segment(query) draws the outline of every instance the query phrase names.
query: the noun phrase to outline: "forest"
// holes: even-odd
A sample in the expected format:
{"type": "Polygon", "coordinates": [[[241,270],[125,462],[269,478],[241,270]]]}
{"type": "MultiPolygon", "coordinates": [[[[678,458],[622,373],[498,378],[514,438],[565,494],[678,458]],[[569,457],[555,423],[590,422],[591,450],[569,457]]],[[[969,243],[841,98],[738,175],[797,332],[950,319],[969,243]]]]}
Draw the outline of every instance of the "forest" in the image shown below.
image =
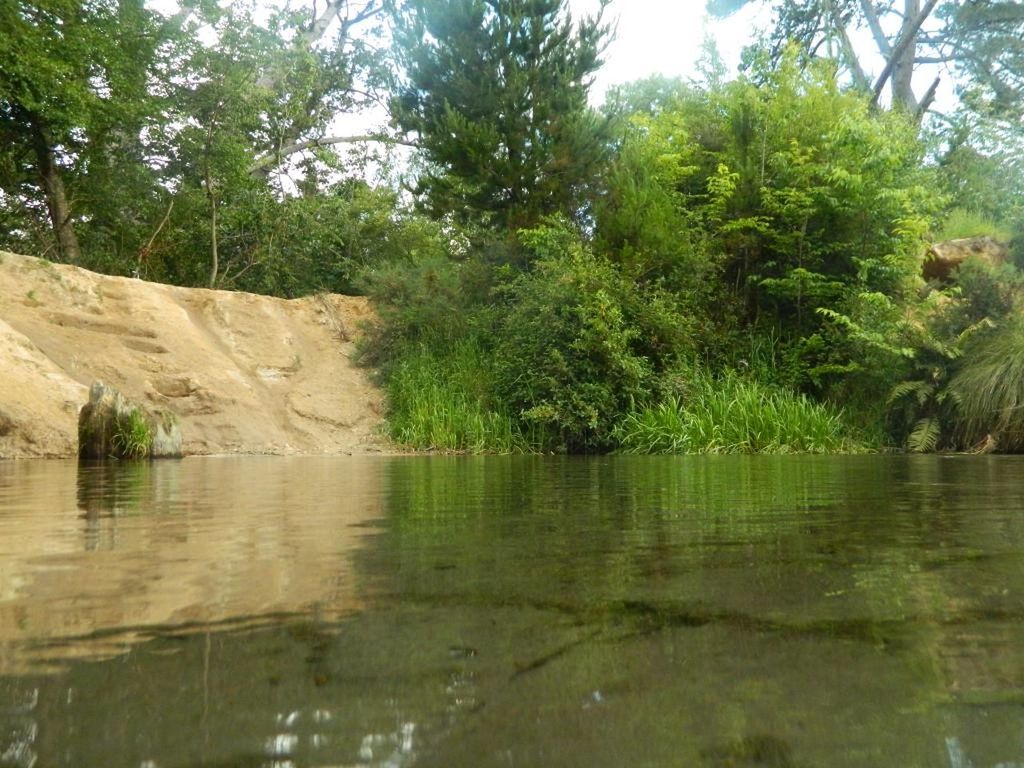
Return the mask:
{"type": "Polygon", "coordinates": [[[281,4],[187,0],[156,6],[141,0],[9,0],[0,11],[0,249],[152,281],[293,297],[319,292],[366,294],[379,316],[363,337],[361,357],[388,393],[390,437],[400,446],[437,451],[693,453],[699,452],[1020,451],[1024,443],[1024,7],[1008,0],[708,0],[707,13],[724,18],[754,4],[771,13],[771,26],[748,42],[738,74],[730,73],[709,41],[693,78],[653,77],[613,88],[598,107],[589,92],[613,36],[616,0],[603,0],[591,16],[572,15],[567,0],[322,0],[281,4]],[[934,243],[984,235],[1007,245],[1005,263],[970,258],[952,273],[926,279],[924,266],[934,243]]]}

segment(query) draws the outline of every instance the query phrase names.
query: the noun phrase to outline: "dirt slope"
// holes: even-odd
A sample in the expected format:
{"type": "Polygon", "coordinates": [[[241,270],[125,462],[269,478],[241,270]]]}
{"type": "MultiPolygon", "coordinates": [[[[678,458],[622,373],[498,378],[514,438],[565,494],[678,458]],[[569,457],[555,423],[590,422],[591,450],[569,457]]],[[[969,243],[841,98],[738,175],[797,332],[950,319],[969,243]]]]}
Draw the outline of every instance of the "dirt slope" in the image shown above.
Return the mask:
{"type": "Polygon", "coordinates": [[[173,410],[180,417],[187,454],[258,453],[336,453],[380,450],[381,395],[350,359],[353,335],[370,311],[366,299],[331,295],[285,300],[243,293],[182,288],[104,275],[0,251],[0,458],[75,456],[77,411],[88,400],[88,387],[97,378],[117,388],[130,400],[173,410]]]}

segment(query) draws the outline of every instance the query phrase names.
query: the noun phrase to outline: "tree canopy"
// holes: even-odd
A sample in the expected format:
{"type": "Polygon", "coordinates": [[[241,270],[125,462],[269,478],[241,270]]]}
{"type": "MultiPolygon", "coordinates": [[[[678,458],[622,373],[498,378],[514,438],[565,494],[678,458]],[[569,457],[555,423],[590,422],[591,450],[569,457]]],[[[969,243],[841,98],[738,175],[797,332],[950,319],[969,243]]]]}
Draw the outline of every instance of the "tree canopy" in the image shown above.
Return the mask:
{"type": "Polygon", "coordinates": [[[935,74],[926,89],[914,91],[913,74],[922,66],[947,63],[959,76],[959,87],[978,92],[994,107],[1019,110],[1024,42],[1024,5],[1006,0],[780,0],[707,0],[707,9],[714,15],[725,16],[748,4],[759,3],[773,8],[774,21],[765,44],[777,60],[787,44],[795,43],[810,56],[826,56],[841,62],[856,86],[870,93],[876,103],[888,86],[893,104],[919,116],[932,107],[942,74],[935,74]],[[859,30],[870,32],[873,50],[854,44],[859,30]],[[873,80],[869,76],[871,59],[882,61],[881,70],[873,80]]]}
{"type": "Polygon", "coordinates": [[[587,105],[590,78],[601,64],[600,57],[610,29],[598,18],[573,21],[562,0],[423,0],[404,4],[396,15],[396,46],[404,75],[392,103],[400,128],[416,137],[430,164],[416,188],[435,215],[446,212],[511,229],[536,223],[541,216],[561,212],[571,215],[583,205],[582,190],[593,177],[606,149],[599,120],[587,105]]]}
{"type": "Polygon", "coordinates": [[[75,229],[76,207],[91,194],[83,189],[87,168],[96,168],[96,181],[112,173],[130,178],[145,174],[141,132],[148,127],[155,102],[147,82],[155,72],[155,56],[162,36],[158,19],[138,2],[98,2],[85,4],[60,0],[31,3],[15,0],[0,7],[0,26],[6,31],[0,41],[0,138],[4,147],[0,174],[5,206],[23,215],[26,225],[39,230],[47,218],[53,233],[53,256],[79,262],[82,252],[75,229]]]}
{"type": "Polygon", "coordinates": [[[219,284],[262,260],[242,233],[230,231],[263,207],[282,196],[280,168],[289,171],[288,184],[315,188],[324,165],[316,161],[315,148],[333,141],[328,129],[337,115],[359,108],[383,78],[365,26],[379,19],[383,9],[381,0],[333,0],[323,8],[292,8],[266,13],[249,4],[182,3],[175,13],[166,17],[137,2],[54,0],[28,4],[18,1],[0,8],[0,26],[16,32],[0,40],[0,191],[0,212],[11,224],[5,235],[8,245],[94,266],[192,282],[205,270],[207,284],[219,284]],[[206,270],[199,268],[196,255],[205,254],[206,270]]]}

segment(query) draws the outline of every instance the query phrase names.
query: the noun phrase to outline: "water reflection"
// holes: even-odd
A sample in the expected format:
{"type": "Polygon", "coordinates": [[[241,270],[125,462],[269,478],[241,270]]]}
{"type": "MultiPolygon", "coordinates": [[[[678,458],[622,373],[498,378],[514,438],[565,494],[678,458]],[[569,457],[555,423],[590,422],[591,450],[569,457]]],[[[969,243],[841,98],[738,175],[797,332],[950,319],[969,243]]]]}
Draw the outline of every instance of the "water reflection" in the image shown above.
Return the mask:
{"type": "Polygon", "coordinates": [[[843,765],[944,765],[950,760],[946,740],[953,737],[976,766],[1010,763],[1024,755],[1024,672],[1021,626],[1024,613],[1024,489],[1017,479],[1021,461],[1004,458],[969,460],[930,457],[683,459],[526,460],[501,464],[472,460],[450,463],[443,472],[423,463],[397,465],[391,483],[392,534],[375,550],[382,562],[401,556],[401,596],[452,613],[467,605],[484,612],[510,603],[549,614],[549,626],[579,625],[599,628],[594,637],[552,639],[548,650],[516,660],[509,681],[528,691],[527,678],[549,677],[539,694],[553,727],[502,725],[507,712],[491,705],[438,751],[454,764],[470,764],[477,754],[514,756],[524,763],[609,764],[635,762],[638,741],[651,764],[784,764],[843,765]],[[579,724],[586,760],[552,750],[567,722],[619,706],[621,713],[592,731],[579,724]],[[616,744],[624,732],[636,735],[625,751],[616,744]],[[581,684],[576,680],[584,669],[594,676],[581,684]],[[560,680],[563,665],[574,675],[560,680]]]}
{"type": "Polygon", "coordinates": [[[83,465],[59,462],[40,471],[40,463],[8,463],[0,508],[0,671],[15,671],[40,660],[123,652],[147,627],[247,623],[277,614],[317,610],[326,616],[342,615],[360,608],[350,556],[381,511],[379,462],[354,459],[342,470],[320,459],[289,459],[214,459],[198,461],[83,465]]]}
{"type": "Polygon", "coordinates": [[[19,537],[0,541],[0,632],[7,675],[0,674],[0,765],[225,766],[939,766],[985,768],[1024,766],[1024,486],[1018,481],[1024,461],[998,457],[702,458],[437,458],[289,461],[285,459],[182,462],[122,475],[104,468],[63,481],[0,477],[0,523],[19,537]],[[25,667],[41,659],[62,662],[60,674],[40,675],[25,667]],[[9,623],[14,605],[30,620],[20,629],[9,623]],[[93,587],[102,568],[116,574],[101,590],[93,587]]]}

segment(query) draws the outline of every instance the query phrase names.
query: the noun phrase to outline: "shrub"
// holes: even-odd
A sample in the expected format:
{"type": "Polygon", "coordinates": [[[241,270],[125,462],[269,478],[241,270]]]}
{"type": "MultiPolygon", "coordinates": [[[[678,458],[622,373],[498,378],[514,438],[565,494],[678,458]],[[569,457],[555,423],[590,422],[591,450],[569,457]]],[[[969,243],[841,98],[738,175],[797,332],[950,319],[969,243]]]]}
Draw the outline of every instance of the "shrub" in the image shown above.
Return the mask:
{"type": "Polygon", "coordinates": [[[610,447],[614,422],[633,404],[655,400],[660,393],[660,374],[669,368],[689,345],[686,320],[676,312],[672,298],[658,289],[640,286],[626,278],[614,265],[593,255],[573,232],[558,222],[519,234],[533,256],[533,270],[517,278],[502,293],[506,303],[504,317],[498,324],[497,363],[497,394],[529,427],[549,437],[547,448],[575,452],[601,451],[610,447]]]}
{"type": "Polygon", "coordinates": [[[142,412],[137,409],[133,409],[124,414],[118,414],[115,419],[111,441],[116,458],[133,459],[141,459],[150,457],[153,443],[153,433],[151,428],[142,412]]]}
{"type": "Polygon", "coordinates": [[[955,286],[962,300],[961,307],[962,318],[958,318],[965,324],[975,322],[985,317],[998,321],[1013,311],[1017,298],[1024,290],[1024,277],[1019,268],[1011,264],[993,265],[976,258],[968,258],[959,267],[955,273],[955,286]]]}
{"type": "Polygon", "coordinates": [[[424,346],[443,352],[469,336],[483,310],[493,279],[492,269],[478,261],[454,261],[446,257],[431,256],[411,263],[384,265],[363,274],[360,284],[373,301],[378,317],[360,342],[360,361],[367,365],[376,366],[386,380],[392,366],[408,352],[415,355],[424,346]]]}
{"type": "Polygon", "coordinates": [[[962,208],[954,208],[945,217],[935,239],[939,242],[956,239],[983,236],[989,236],[999,241],[1010,242],[1015,234],[1013,228],[983,213],[962,208]]]}
{"type": "Polygon", "coordinates": [[[1002,406],[993,404],[1010,396],[1005,387],[1013,381],[999,382],[991,378],[1013,373],[1014,340],[1017,334],[1012,316],[1024,282],[1020,272],[1011,265],[993,266],[977,259],[967,259],[956,272],[954,285],[944,291],[933,291],[914,307],[915,322],[910,325],[917,330],[908,337],[908,368],[901,380],[892,387],[888,399],[888,418],[893,433],[913,452],[927,452],[943,449],[968,448],[985,439],[986,435],[1004,432],[1010,427],[993,414],[1002,406]]]}

